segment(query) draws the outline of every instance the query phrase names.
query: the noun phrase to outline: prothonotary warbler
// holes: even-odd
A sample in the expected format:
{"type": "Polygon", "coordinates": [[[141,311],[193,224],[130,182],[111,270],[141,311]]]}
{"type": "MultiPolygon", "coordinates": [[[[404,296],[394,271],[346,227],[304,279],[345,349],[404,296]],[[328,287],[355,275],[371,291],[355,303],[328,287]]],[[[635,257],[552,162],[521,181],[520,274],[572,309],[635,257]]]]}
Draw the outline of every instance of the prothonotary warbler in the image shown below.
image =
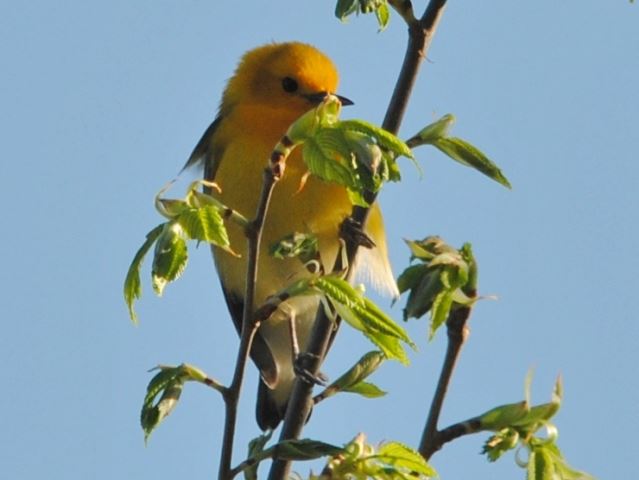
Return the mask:
{"type": "MultiPolygon", "coordinates": [[[[273,149],[292,123],[305,112],[315,107],[328,93],[335,94],[338,84],[338,73],[332,61],[314,47],[301,43],[271,43],[251,50],[244,55],[224,90],[217,117],[203,135],[190,157],[186,167],[203,162],[206,179],[219,185],[223,192],[216,195],[224,204],[251,219],[254,215],[261,189],[264,168],[273,149]]],[[[296,280],[311,275],[299,259],[277,259],[269,254],[270,246],[293,232],[312,233],[317,237],[321,262],[330,272],[340,247],[338,232],[340,224],[351,213],[352,205],[344,187],[310,176],[304,184],[303,178],[307,172],[300,150],[296,149],[288,159],[284,175],[275,187],[264,227],[254,305],[258,308],[266,299],[296,280]]],[[[275,428],[282,419],[295,377],[289,321],[294,320],[301,352],[305,349],[320,300],[312,297],[299,297],[286,300],[259,328],[251,350],[251,357],[261,373],[257,405],[257,422],[262,429],[275,428]]],[[[241,328],[247,261],[246,249],[247,241],[242,228],[230,223],[228,229],[232,248],[243,255],[237,258],[219,249],[212,249],[228,307],[237,331],[241,328]]],[[[357,266],[377,289],[394,296],[398,292],[388,260],[384,229],[380,209],[374,204],[365,232],[376,245],[373,249],[360,249],[357,266]]]]}

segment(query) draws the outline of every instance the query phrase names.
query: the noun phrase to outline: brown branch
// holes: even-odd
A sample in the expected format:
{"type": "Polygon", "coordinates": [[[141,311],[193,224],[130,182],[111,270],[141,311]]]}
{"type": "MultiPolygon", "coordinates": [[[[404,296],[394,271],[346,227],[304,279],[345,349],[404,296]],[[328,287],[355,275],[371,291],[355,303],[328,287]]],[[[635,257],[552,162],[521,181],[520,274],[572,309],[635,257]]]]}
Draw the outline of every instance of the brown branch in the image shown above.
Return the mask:
{"type": "Polygon", "coordinates": [[[265,217],[275,183],[280,179],[282,165],[273,161],[272,166],[265,169],[263,183],[255,218],[246,230],[248,245],[247,271],[244,304],[240,341],[232,383],[224,393],[225,411],[225,420],[218,478],[222,480],[231,480],[235,474],[231,468],[232,455],[237,417],[237,408],[245,370],[254,336],[259,326],[259,320],[254,314],[254,294],[257,281],[259,253],[265,217]]]}
{"type": "MultiPolygon", "coordinates": [[[[447,0],[431,0],[419,22],[409,25],[409,38],[403,64],[383,122],[382,127],[392,133],[397,133],[406,110],[407,104],[415,82],[420,65],[425,57],[444,9],[447,0]]],[[[312,385],[298,378],[295,382],[280,435],[280,441],[299,437],[312,407],[312,385]]],[[[336,325],[325,313],[323,309],[319,308],[310,337],[307,349],[307,355],[303,357],[306,363],[303,367],[313,375],[317,375],[330,343],[336,325]]],[[[272,464],[268,480],[284,480],[290,475],[291,461],[277,460],[272,464]]],[[[369,209],[355,206],[350,218],[364,227],[369,213],[369,209]]],[[[358,246],[355,242],[346,241],[346,248],[349,272],[347,278],[350,278],[353,272],[349,266],[353,265],[358,246]]],[[[341,272],[344,268],[339,253],[332,272],[341,272]]],[[[376,194],[366,191],[365,198],[371,205],[375,200],[376,194]]],[[[393,8],[400,2],[393,2],[393,8]]]]}
{"type": "Polygon", "coordinates": [[[470,307],[462,307],[451,310],[446,323],[448,338],[448,344],[446,353],[435,393],[430,407],[429,412],[418,450],[427,461],[434,452],[440,449],[443,443],[439,437],[440,433],[437,429],[437,425],[442,407],[455,366],[464,343],[468,335],[468,329],[466,325],[468,319],[471,311],[470,307]]]}

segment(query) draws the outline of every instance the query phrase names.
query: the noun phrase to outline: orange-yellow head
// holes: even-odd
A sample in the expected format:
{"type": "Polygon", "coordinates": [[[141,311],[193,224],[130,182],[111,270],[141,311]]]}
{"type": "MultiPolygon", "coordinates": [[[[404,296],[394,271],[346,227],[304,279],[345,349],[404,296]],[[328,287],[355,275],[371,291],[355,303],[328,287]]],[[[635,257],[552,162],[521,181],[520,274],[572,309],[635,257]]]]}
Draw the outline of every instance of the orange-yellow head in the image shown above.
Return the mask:
{"type": "MultiPolygon", "coordinates": [[[[222,116],[238,104],[260,106],[280,110],[284,109],[290,111],[293,120],[320,102],[326,94],[336,92],[339,80],[336,67],[328,57],[311,45],[297,42],[288,43],[272,43],[251,50],[243,56],[233,76],[228,83],[221,102],[220,113],[222,116]]],[[[346,99],[342,99],[344,104],[353,103],[346,99]]]]}

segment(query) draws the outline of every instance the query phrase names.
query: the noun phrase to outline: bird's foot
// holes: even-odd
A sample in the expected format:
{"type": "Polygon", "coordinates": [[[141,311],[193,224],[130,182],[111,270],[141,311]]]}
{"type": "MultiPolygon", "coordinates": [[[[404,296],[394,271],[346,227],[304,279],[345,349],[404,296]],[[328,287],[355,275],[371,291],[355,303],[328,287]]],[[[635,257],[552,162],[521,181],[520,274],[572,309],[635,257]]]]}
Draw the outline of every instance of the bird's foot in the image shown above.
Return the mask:
{"type": "Polygon", "coordinates": [[[309,368],[309,363],[317,359],[317,355],[306,353],[300,353],[295,358],[293,365],[294,371],[297,377],[308,384],[324,386],[327,385],[328,379],[326,375],[319,371],[315,374],[312,373],[309,368]]]}
{"type": "Polygon", "coordinates": [[[353,241],[359,246],[367,248],[374,248],[376,245],[374,241],[363,231],[362,224],[350,217],[348,217],[340,224],[340,235],[345,241],[349,242],[353,241]]]}

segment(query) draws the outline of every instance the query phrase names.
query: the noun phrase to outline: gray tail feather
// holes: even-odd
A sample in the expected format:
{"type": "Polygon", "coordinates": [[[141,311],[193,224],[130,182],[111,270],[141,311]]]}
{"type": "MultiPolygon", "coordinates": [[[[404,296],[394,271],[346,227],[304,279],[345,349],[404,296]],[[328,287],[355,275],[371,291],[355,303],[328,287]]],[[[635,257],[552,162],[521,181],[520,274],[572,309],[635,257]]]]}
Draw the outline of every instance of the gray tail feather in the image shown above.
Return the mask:
{"type": "Polygon", "coordinates": [[[268,429],[274,430],[279,424],[283,418],[283,415],[286,409],[285,405],[283,409],[279,409],[271,395],[271,391],[265,383],[260,379],[258,387],[256,410],[256,416],[259,427],[264,431],[268,429]]]}

